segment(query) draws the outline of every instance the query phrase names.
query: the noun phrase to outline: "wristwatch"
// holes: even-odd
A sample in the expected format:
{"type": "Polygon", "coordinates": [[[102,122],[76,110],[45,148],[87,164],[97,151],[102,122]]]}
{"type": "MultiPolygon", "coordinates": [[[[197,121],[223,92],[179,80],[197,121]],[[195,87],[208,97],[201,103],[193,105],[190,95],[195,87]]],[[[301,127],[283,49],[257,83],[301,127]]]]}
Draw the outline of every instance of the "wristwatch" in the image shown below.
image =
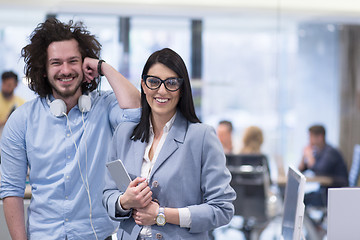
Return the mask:
{"type": "Polygon", "coordinates": [[[164,226],[166,224],[166,220],[165,216],[164,209],[163,207],[159,207],[159,212],[155,219],[156,220],[156,224],[159,226],[164,226]]]}

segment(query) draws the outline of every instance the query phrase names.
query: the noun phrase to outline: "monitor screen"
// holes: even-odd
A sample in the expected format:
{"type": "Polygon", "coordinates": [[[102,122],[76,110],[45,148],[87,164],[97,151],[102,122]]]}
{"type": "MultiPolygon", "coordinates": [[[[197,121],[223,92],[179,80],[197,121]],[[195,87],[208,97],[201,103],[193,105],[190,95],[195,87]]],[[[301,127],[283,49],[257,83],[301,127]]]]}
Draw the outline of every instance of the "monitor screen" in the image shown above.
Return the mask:
{"type": "Polygon", "coordinates": [[[304,212],[305,207],[303,202],[304,196],[304,189],[306,180],[305,176],[298,171],[290,167],[289,167],[284,199],[283,217],[282,224],[282,236],[284,240],[300,240],[302,232],[302,228],[304,212]]]}

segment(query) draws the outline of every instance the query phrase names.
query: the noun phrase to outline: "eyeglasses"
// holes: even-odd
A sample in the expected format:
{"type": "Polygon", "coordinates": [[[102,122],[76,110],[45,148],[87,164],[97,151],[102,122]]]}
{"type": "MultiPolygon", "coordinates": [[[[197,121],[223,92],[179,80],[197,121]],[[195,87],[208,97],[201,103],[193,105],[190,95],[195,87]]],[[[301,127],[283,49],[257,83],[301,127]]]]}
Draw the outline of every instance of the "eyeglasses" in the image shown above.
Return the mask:
{"type": "Polygon", "coordinates": [[[161,79],[155,76],[148,75],[144,75],[143,78],[143,80],[148,88],[152,90],[156,90],[156,89],[160,88],[161,84],[164,84],[165,88],[169,91],[173,92],[178,90],[181,86],[183,82],[183,79],[174,77],[168,78],[164,80],[161,79]]]}

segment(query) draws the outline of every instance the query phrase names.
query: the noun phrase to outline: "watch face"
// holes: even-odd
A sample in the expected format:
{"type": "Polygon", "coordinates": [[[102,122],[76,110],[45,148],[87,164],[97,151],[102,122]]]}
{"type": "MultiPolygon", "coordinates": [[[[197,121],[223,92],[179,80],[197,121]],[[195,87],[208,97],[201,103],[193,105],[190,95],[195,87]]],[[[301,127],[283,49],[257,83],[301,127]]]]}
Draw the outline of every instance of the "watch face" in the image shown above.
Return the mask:
{"type": "Polygon", "coordinates": [[[164,226],[166,222],[165,219],[164,215],[161,214],[157,216],[156,221],[157,225],[163,226],[163,224],[164,226]]]}

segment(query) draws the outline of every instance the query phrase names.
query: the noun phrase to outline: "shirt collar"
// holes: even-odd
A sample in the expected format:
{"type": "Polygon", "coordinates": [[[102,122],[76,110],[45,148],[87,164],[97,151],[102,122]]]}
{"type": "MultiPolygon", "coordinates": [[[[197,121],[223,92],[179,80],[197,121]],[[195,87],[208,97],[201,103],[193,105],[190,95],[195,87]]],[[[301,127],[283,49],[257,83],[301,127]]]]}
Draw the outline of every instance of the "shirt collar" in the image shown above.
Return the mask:
{"type": "MultiPolygon", "coordinates": [[[[165,133],[168,133],[170,130],[175,120],[177,113],[175,112],[174,116],[166,123],[163,129],[164,134],[165,133]]],[[[150,132],[153,136],[153,133],[154,135],[152,122],[151,120],[151,116],[150,118],[150,132]]]]}

